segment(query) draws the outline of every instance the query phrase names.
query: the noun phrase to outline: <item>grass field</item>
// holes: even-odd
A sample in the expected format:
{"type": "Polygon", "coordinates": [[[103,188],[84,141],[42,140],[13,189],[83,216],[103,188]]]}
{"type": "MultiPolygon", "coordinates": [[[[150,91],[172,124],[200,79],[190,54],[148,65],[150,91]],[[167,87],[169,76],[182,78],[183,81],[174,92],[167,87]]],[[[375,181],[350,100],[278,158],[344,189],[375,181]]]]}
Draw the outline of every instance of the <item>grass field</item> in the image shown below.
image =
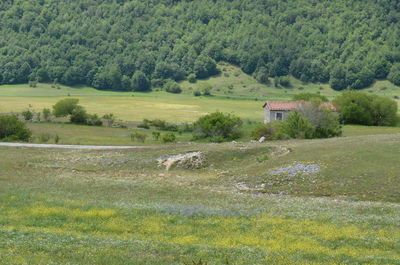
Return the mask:
{"type": "MultiPolygon", "coordinates": [[[[190,122],[207,113],[217,111],[233,113],[243,118],[259,122],[263,122],[263,100],[289,100],[296,94],[304,92],[320,93],[332,99],[340,93],[333,90],[326,84],[303,84],[298,80],[291,78],[292,88],[275,88],[272,84],[266,85],[258,83],[255,79],[241,71],[237,67],[227,64],[220,64],[221,75],[204,80],[192,84],[186,81],[182,82],[183,93],[178,95],[159,91],[154,91],[150,93],[141,93],[101,91],[86,87],[72,87],[60,86],[60,89],[52,88],[50,84],[40,84],[35,88],[30,88],[27,84],[21,85],[6,85],[0,86],[0,113],[15,112],[20,112],[29,108],[39,111],[45,108],[50,108],[59,100],[69,96],[80,99],[80,103],[91,113],[97,113],[101,115],[108,113],[113,113],[120,119],[127,121],[140,121],[144,119],[162,119],[177,122],[190,122]],[[206,85],[212,88],[213,97],[193,97],[192,92],[197,89],[201,90],[206,85]]],[[[364,90],[366,92],[389,97],[400,96],[400,88],[393,85],[387,81],[377,81],[372,87],[364,90]]]]}
{"type": "MultiPolygon", "coordinates": [[[[59,144],[70,144],[74,145],[78,144],[87,145],[156,145],[161,143],[160,140],[157,141],[153,139],[152,134],[154,130],[132,129],[88,126],[65,123],[48,123],[42,122],[40,123],[27,123],[28,127],[32,130],[33,134],[32,142],[37,143],[54,143],[55,136],[58,135],[59,139],[59,144]],[[147,137],[144,143],[136,140],[132,142],[130,135],[135,132],[145,133],[147,137]],[[43,142],[43,135],[51,137],[47,141],[43,142]]],[[[400,127],[378,127],[368,126],[346,125],[343,128],[343,136],[377,135],[382,134],[400,134],[400,127]]],[[[258,123],[253,123],[249,124],[245,123],[243,130],[243,135],[240,141],[247,142],[251,140],[251,132],[258,123]]],[[[188,133],[183,133],[181,134],[175,133],[178,142],[188,142],[192,141],[192,134],[188,133]]],[[[165,134],[166,132],[159,131],[161,134],[165,134]]]]}
{"type": "Polygon", "coordinates": [[[399,164],[400,134],[389,135],[353,136],[323,140],[284,141],[261,144],[184,144],[160,147],[156,150],[116,151],[50,150],[0,147],[0,256],[3,264],[192,264],[201,260],[209,264],[399,264],[400,222],[399,164]],[[168,171],[158,167],[155,159],[161,156],[197,150],[205,152],[208,167],[196,170],[174,168],[168,171]],[[292,164],[296,162],[319,163],[324,167],[318,174],[288,179],[283,176],[273,176],[268,173],[273,168],[292,164]],[[274,183],[261,189],[259,183],[274,183]],[[245,191],[237,188],[238,184],[248,187],[245,191]],[[291,152],[279,153],[284,147],[291,152]]]}

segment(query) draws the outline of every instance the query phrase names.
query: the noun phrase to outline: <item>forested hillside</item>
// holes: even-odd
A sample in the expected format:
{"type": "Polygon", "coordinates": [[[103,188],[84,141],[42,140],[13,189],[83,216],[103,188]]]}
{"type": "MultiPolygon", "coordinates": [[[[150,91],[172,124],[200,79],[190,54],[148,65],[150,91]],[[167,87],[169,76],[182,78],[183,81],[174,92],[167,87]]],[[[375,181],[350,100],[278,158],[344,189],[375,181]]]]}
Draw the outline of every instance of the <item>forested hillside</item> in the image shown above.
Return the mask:
{"type": "Polygon", "coordinates": [[[181,80],[194,73],[197,78],[204,78],[217,73],[216,62],[223,61],[238,65],[248,74],[262,75],[261,80],[268,76],[280,76],[290,74],[306,82],[329,82],[335,90],[340,90],[348,87],[358,89],[369,86],[375,79],[387,79],[400,86],[400,2],[396,0],[278,0],[198,0],[194,1],[164,0],[78,0],[5,0],[0,2],[0,84],[21,83],[36,80],[43,82],[58,82],[68,85],[84,84],[101,89],[146,90],[152,86],[157,86],[167,79],[181,80]]]}

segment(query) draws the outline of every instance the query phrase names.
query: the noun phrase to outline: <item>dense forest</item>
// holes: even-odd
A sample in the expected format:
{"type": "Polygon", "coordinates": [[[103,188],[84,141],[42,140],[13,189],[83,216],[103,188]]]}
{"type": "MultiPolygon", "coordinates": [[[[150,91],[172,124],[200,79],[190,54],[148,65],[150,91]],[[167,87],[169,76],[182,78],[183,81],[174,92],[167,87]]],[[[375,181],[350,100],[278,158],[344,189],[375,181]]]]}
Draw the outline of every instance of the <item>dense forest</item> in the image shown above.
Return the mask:
{"type": "Polygon", "coordinates": [[[24,83],[34,79],[40,82],[57,82],[68,85],[83,84],[101,89],[124,90],[145,90],[161,85],[168,79],[179,81],[195,74],[197,78],[205,78],[217,73],[216,62],[224,61],[240,66],[245,73],[271,77],[290,74],[306,82],[329,82],[334,89],[339,90],[347,88],[359,89],[369,86],[376,79],[387,79],[400,86],[400,1],[395,0],[186,0],[4,0],[0,2],[0,84],[24,83]]]}

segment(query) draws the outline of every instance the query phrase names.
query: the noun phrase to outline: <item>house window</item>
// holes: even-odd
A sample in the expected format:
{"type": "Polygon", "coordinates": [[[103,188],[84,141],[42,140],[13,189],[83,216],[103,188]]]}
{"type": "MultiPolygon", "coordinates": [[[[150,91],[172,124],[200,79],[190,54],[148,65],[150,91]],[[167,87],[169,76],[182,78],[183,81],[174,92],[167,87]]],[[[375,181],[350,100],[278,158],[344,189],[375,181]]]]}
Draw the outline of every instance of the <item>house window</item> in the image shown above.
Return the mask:
{"type": "Polygon", "coordinates": [[[279,112],[277,112],[275,116],[275,120],[283,120],[283,113],[279,112]]]}

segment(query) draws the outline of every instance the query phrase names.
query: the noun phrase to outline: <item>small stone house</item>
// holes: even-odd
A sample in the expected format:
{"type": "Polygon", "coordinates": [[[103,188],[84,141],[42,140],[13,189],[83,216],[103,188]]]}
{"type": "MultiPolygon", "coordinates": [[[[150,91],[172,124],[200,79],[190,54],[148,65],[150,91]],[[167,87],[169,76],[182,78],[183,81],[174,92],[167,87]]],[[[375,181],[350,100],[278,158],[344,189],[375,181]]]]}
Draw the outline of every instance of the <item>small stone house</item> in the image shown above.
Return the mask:
{"type": "MultiPolygon", "coordinates": [[[[304,102],[300,101],[286,102],[267,101],[263,106],[265,110],[265,112],[264,123],[268,123],[277,120],[285,120],[288,114],[293,111],[301,109],[304,103],[304,102]]],[[[320,108],[325,108],[329,109],[333,111],[337,110],[331,102],[324,102],[320,104],[320,108]]]]}
{"type": "Polygon", "coordinates": [[[268,123],[277,120],[285,120],[287,116],[291,111],[296,110],[300,108],[301,103],[296,101],[292,102],[282,102],[268,101],[262,106],[265,110],[265,114],[264,123],[268,123]]]}

